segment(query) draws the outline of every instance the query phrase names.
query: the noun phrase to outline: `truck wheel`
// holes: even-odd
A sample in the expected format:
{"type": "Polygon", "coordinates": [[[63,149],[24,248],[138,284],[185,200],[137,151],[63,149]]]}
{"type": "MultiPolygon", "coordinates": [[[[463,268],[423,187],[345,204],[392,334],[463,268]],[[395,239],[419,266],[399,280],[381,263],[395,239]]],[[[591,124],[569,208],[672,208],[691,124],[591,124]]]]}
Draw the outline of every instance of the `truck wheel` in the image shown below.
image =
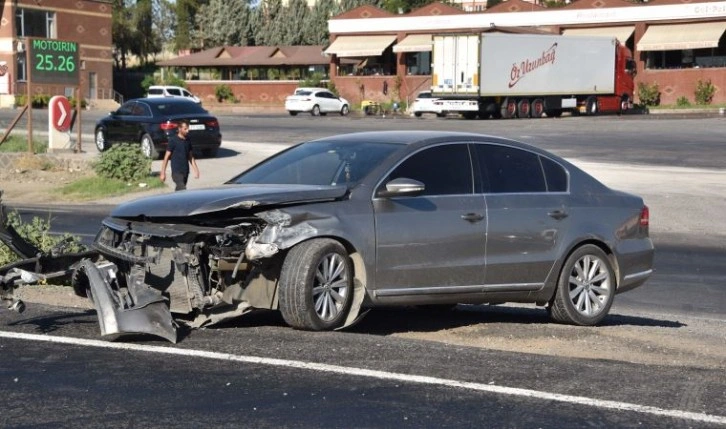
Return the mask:
{"type": "Polygon", "coordinates": [[[532,104],[531,105],[531,117],[534,118],[540,118],[543,116],[544,112],[544,104],[543,100],[538,98],[538,99],[533,100],[532,104]]]}
{"type": "Polygon", "coordinates": [[[279,281],[279,308],[285,321],[292,327],[298,329],[319,331],[336,329],[344,324],[352,303],[353,293],[353,271],[351,261],[344,247],[337,241],[330,239],[313,239],[294,246],[287,255],[283,263],[279,281]]]}
{"type": "Polygon", "coordinates": [[[515,100],[507,98],[501,105],[501,117],[505,119],[516,117],[517,111],[517,105],[515,100]]]}
{"type": "Polygon", "coordinates": [[[598,114],[599,113],[599,109],[597,99],[596,97],[589,97],[587,100],[586,105],[586,109],[587,115],[593,116],[598,114]]]}
{"type": "Polygon", "coordinates": [[[518,117],[521,118],[528,118],[530,115],[530,110],[531,106],[528,99],[522,99],[517,103],[517,107],[518,117]]]}
{"type": "Polygon", "coordinates": [[[471,112],[466,112],[462,114],[464,118],[468,120],[475,119],[477,115],[477,113],[471,112]]]}
{"type": "Polygon", "coordinates": [[[629,110],[630,102],[629,97],[624,95],[621,100],[619,113],[622,114],[628,111],[629,110]]]}

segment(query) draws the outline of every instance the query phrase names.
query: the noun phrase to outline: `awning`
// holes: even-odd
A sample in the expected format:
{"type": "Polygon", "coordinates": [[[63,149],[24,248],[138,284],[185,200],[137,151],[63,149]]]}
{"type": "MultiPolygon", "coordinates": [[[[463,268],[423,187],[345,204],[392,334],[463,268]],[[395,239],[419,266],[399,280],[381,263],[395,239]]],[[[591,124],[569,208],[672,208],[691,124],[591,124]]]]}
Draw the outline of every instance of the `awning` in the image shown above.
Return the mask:
{"type": "Polygon", "coordinates": [[[582,28],[576,28],[566,29],[563,31],[563,35],[570,36],[601,36],[616,37],[621,43],[625,43],[634,31],[634,26],[614,26],[612,27],[582,28]]]}
{"type": "Polygon", "coordinates": [[[720,39],[726,29],[726,22],[711,22],[709,23],[677,24],[669,25],[651,25],[637,44],[637,51],[655,51],[709,48],[718,47],[720,39]]]}
{"type": "Polygon", "coordinates": [[[406,36],[404,39],[393,47],[393,52],[421,52],[432,51],[432,35],[428,34],[415,34],[406,36]]]}
{"type": "Polygon", "coordinates": [[[393,43],[396,39],[396,35],[389,35],[385,36],[340,36],[323,52],[327,55],[334,54],[340,57],[353,57],[378,56],[382,54],[385,49],[393,43]]]}

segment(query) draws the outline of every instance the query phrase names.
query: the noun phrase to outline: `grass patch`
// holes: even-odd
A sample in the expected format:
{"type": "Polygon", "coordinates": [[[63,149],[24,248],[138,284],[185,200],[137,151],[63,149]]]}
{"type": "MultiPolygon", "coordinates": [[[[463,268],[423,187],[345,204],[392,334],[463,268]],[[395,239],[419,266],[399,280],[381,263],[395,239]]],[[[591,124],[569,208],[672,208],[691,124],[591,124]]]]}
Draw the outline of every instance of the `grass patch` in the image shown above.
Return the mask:
{"type": "Polygon", "coordinates": [[[698,104],[692,103],[688,105],[680,105],[676,104],[664,104],[656,106],[651,106],[647,108],[650,110],[672,110],[676,109],[683,110],[697,110],[708,109],[717,110],[722,107],[726,107],[726,104],[698,104]]]}
{"type": "MultiPolygon", "coordinates": [[[[23,137],[16,135],[11,135],[0,146],[0,152],[28,152],[28,146],[27,137],[23,137]]],[[[46,153],[48,148],[48,141],[41,141],[33,140],[33,152],[37,154],[42,153],[46,153]]]]}
{"type": "Polygon", "coordinates": [[[77,200],[91,200],[123,195],[137,192],[141,192],[153,189],[162,188],[166,186],[158,177],[148,176],[144,181],[131,183],[115,179],[109,179],[96,176],[83,178],[63,186],[57,191],[67,198],[77,200]],[[144,183],[147,186],[139,186],[144,183]]]}

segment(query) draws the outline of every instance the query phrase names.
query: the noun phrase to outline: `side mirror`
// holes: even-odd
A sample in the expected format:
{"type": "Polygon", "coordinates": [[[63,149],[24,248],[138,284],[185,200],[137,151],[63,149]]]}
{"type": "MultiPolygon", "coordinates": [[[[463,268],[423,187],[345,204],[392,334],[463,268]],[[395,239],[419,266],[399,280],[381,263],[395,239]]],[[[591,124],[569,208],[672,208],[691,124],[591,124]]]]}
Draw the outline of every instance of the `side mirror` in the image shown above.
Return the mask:
{"type": "Polygon", "coordinates": [[[420,195],[425,190],[425,186],[422,182],[408,178],[397,178],[386,183],[384,188],[378,191],[377,196],[382,197],[407,196],[413,196],[420,195]]]}

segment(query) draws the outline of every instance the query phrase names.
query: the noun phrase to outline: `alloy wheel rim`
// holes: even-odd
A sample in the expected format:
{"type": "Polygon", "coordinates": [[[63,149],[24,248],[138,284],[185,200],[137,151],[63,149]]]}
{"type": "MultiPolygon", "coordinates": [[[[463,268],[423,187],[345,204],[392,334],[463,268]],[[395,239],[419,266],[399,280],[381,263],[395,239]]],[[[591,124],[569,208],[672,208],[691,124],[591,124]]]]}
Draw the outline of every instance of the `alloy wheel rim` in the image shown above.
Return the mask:
{"type": "Polygon", "coordinates": [[[96,145],[98,149],[103,149],[105,145],[105,139],[102,131],[98,131],[96,135],[96,145]]]}
{"type": "Polygon", "coordinates": [[[576,310],[582,315],[590,317],[595,316],[605,310],[605,307],[612,293],[612,280],[610,272],[602,259],[592,255],[585,255],[574,264],[570,273],[569,280],[569,294],[571,302],[576,310]]]}
{"type": "Polygon", "coordinates": [[[349,294],[348,269],[345,261],[338,253],[330,253],[321,260],[316,269],[312,295],[315,311],[319,318],[324,321],[333,321],[342,312],[349,294]]]}

